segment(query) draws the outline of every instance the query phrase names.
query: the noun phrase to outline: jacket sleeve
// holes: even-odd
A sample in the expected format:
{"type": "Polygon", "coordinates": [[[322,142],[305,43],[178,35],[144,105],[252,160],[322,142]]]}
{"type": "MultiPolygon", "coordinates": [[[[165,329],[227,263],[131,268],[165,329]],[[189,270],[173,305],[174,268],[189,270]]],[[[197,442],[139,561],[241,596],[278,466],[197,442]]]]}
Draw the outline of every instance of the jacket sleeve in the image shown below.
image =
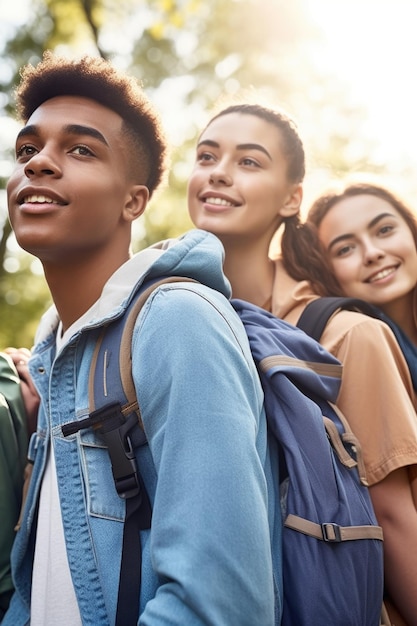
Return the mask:
{"type": "Polygon", "coordinates": [[[0,520],[0,594],[8,592],[13,588],[10,570],[10,553],[15,536],[14,528],[18,520],[22,494],[24,469],[26,461],[27,442],[26,423],[26,417],[20,387],[20,382],[15,368],[10,358],[2,353],[0,357],[0,520]]]}
{"type": "Polygon", "coordinates": [[[148,602],[140,620],[142,626],[220,624],[242,626],[274,624],[274,593],[268,520],[268,501],[264,467],[267,462],[266,426],[262,411],[262,395],[253,362],[237,340],[239,334],[244,347],[246,336],[228,302],[218,295],[211,298],[192,290],[165,288],[156,292],[143,312],[135,332],[133,363],[141,412],[157,474],[151,533],[152,562],[161,584],[155,597],[148,602]]]}
{"type": "Polygon", "coordinates": [[[343,364],[342,386],[338,399],[338,405],[347,418],[361,444],[366,467],[368,482],[372,485],[382,480],[397,468],[417,464],[417,423],[414,403],[415,399],[409,370],[399,346],[391,330],[384,323],[356,313],[348,312],[339,312],[331,319],[322,337],[323,344],[335,354],[343,364]],[[329,345],[332,336],[341,338],[338,345],[329,345]],[[345,329],[343,333],[339,332],[338,327],[345,329]]]}

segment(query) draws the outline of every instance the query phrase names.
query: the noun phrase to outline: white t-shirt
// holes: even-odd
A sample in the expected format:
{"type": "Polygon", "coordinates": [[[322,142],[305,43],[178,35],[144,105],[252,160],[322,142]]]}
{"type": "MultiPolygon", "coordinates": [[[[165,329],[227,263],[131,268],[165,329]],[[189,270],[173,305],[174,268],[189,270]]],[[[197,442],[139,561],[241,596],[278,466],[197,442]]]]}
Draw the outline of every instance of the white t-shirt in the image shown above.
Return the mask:
{"type": "MultiPolygon", "coordinates": [[[[47,462],[41,487],[33,571],[31,603],[31,626],[82,626],[81,618],[71,577],[66,550],[60,504],[54,453],[50,441],[47,462]]],[[[61,323],[57,332],[57,354],[68,335],[73,334],[77,322],[62,336],[61,323]]]]}

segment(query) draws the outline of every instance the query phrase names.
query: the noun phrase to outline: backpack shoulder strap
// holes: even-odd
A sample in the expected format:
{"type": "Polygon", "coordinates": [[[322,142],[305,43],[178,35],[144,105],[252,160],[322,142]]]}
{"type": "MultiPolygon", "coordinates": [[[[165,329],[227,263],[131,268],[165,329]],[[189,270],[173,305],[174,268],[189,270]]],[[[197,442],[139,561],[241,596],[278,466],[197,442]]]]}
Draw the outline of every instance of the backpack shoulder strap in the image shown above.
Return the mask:
{"type": "Polygon", "coordinates": [[[134,326],[137,318],[150,295],[160,286],[168,283],[189,282],[197,282],[187,277],[171,276],[146,282],[132,301],[124,315],[103,328],[96,343],[89,375],[89,398],[90,414],[109,403],[109,399],[119,399],[122,413],[126,416],[135,411],[139,424],[143,428],[132,376],[132,359],[131,346],[134,326]]]}
{"type": "Polygon", "coordinates": [[[338,310],[348,310],[360,312],[373,317],[378,317],[377,310],[367,302],[357,298],[341,297],[322,297],[309,302],[302,313],[297,323],[298,327],[315,340],[319,341],[330,317],[338,310]]]}
{"type": "Polygon", "coordinates": [[[89,376],[89,417],[62,426],[63,435],[67,436],[85,428],[91,427],[99,432],[104,439],[109,453],[115,485],[118,495],[127,501],[123,534],[122,552],[115,626],[136,626],[138,618],[139,606],[138,598],[141,584],[141,546],[139,530],[149,529],[151,524],[151,504],[136,461],[133,440],[140,444],[147,443],[132,376],[132,354],[131,347],[133,331],[137,317],[150,295],[160,286],[167,283],[184,282],[198,282],[186,277],[172,276],[145,283],[130,303],[124,315],[103,327],[96,343],[92,359],[89,376]]]}

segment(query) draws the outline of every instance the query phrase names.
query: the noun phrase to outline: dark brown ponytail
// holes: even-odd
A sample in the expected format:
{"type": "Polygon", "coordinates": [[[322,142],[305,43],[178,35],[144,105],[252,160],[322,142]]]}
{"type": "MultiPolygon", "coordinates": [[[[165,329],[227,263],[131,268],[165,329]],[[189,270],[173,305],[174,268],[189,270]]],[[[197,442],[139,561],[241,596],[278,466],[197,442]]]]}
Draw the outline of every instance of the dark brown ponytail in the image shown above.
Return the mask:
{"type": "Polygon", "coordinates": [[[326,260],[325,252],[319,240],[315,226],[310,223],[302,223],[298,215],[285,219],[285,226],[281,240],[281,251],[284,268],[293,279],[299,281],[308,280],[316,293],[322,296],[338,296],[344,295],[326,260]]]}

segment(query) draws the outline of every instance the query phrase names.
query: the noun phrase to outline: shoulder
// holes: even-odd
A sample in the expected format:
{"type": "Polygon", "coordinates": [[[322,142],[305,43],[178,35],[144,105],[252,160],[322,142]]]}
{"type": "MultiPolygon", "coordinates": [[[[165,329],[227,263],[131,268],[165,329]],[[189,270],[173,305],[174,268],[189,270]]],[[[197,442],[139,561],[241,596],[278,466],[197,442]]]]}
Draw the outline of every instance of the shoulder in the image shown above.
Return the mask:
{"type": "Polygon", "coordinates": [[[324,330],[321,341],[326,348],[333,353],[338,352],[338,354],[344,345],[346,350],[348,345],[351,349],[372,349],[374,357],[378,354],[383,355],[390,355],[402,359],[402,352],[392,331],[383,321],[379,320],[358,312],[348,311],[338,311],[331,317],[324,330]]]}
{"type": "Polygon", "coordinates": [[[413,387],[409,369],[403,353],[392,330],[382,321],[357,312],[345,311],[339,311],[330,319],[323,333],[321,340],[322,345],[343,363],[344,377],[346,384],[353,375],[353,371],[360,372],[366,371],[367,380],[373,379],[377,387],[382,384],[388,388],[397,385],[415,402],[413,387]]]}
{"type": "Polygon", "coordinates": [[[162,337],[168,338],[171,345],[180,341],[183,345],[202,344],[212,344],[217,341],[221,343],[226,338],[239,345],[241,351],[249,358],[249,344],[243,325],[228,299],[220,292],[200,283],[187,282],[165,284],[157,288],[147,299],[137,323],[136,332],[141,332],[141,328],[146,328],[145,336],[151,333],[156,333],[162,342],[162,337]]]}
{"type": "Polygon", "coordinates": [[[358,313],[342,311],[335,314],[328,324],[322,338],[323,343],[343,364],[342,384],[337,401],[339,407],[347,418],[362,447],[366,467],[368,482],[372,485],[382,480],[391,472],[400,467],[417,463],[417,448],[416,397],[407,363],[391,329],[383,322],[358,313]]]}
{"type": "Polygon", "coordinates": [[[143,318],[167,315],[173,322],[177,319],[179,315],[189,318],[193,318],[200,314],[218,320],[221,318],[228,320],[234,319],[236,315],[228,299],[221,293],[203,284],[191,281],[187,282],[171,282],[160,285],[153,291],[147,300],[143,309],[143,318]]]}
{"type": "Polygon", "coordinates": [[[322,344],[343,363],[342,389],[351,402],[354,396],[358,396],[356,401],[362,405],[367,404],[371,414],[375,414],[378,406],[382,412],[390,412],[397,417],[397,413],[409,414],[414,423],[416,400],[409,368],[403,353],[392,331],[384,322],[359,313],[341,310],[330,319],[322,337],[322,344]]]}
{"type": "Polygon", "coordinates": [[[167,401],[186,404],[198,397],[201,406],[208,408],[213,400],[212,395],[223,407],[230,406],[231,413],[244,412],[243,406],[250,407],[249,420],[256,414],[259,419],[263,397],[262,390],[244,326],[228,299],[219,292],[200,284],[178,283],[158,287],[148,299],[137,320],[134,330],[132,349],[132,362],[135,380],[139,390],[138,395],[142,400],[141,410],[144,417],[155,414],[149,407],[159,402],[163,405],[167,401]]]}

